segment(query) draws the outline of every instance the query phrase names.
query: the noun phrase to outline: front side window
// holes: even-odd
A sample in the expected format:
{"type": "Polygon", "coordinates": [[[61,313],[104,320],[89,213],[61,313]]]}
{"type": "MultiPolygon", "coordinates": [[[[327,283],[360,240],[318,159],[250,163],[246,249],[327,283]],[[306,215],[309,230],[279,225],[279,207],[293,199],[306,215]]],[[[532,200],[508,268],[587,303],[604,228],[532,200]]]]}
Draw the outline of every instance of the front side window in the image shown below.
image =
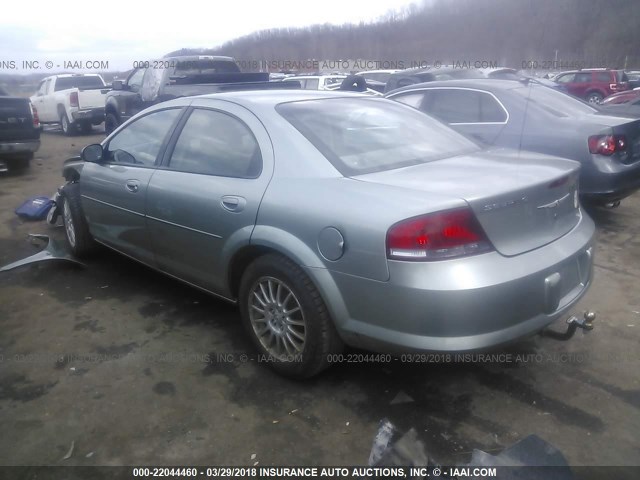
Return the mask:
{"type": "Polygon", "coordinates": [[[125,127],[110,140],[106,149],[105,161],[113,163],[150,167],[154,166],[162,145],[169,131],[177,119],[181,111],[180,107],[151,113],[142,117],[125,127]]]}
{"type": "Polygon", "coordinates": [[[277,111],[329,160],[340,173],[349,176],[388,170],[424,163],[480,150],[478,145],[445,125],[414,109],[388,99],[354,98],[338,98],[291,102],[278,105],[277,111]]]}
{"type": "Polygon", "coordinates": [[[213,110],[201,109],[196,109],[190,115],[179,137],[169,162],[169,169],[192,173],[241,178],[256,178],[260,174],[262,167],[262,160],[258,144],[254,136],[248,127],[238,119],[228,114],[213,110]]]}
{"type": "Polygon", "coordinates": [[[130,90],[135,93],[139,92],[140,88],[141,88],[144,75],[146,69],[137,69],[129,78],[127,84],[130,90]]]}
{"type": "Polygon", "coordinates": [[[573,82],[575,78],[575,74],[564,74],[566,75],[561,75],[557,77],[556,77],[555,81],[558,83],[569,83],[573,82]]]}

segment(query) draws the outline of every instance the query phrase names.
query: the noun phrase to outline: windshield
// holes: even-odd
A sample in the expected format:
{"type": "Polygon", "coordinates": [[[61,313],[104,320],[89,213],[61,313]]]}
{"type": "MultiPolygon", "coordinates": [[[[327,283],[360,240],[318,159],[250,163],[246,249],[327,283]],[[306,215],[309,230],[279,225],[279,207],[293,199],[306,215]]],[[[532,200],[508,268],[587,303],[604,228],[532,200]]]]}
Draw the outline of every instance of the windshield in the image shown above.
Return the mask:
{"type": "Polygon", "coordinates": [[[350,176],[387,170],[423,163],[479,150],[476,144],[434,119],[409,107],[386,100],[358,98],[337,98],[295,102],[278,105],[277,110],[317,148],[344,176],[350,176]]]}
{"type": "Polygon", "coordinates": [[[569,95],[543,85],[530,84],[528,88],[516,88],[511,91],[526,98],[538,107],[546,112],[558,117],[568,117],[589,114],[597,112],[596,109],[581,101],[569,95]]]}
{"type": "Polygon", "coordinates": [[[95,75],[88,76],[60,77],[56,79],[54,91],[58,91],[73,88],[99,88],[104,86],[104,83],[100,77],[95,75]]]}

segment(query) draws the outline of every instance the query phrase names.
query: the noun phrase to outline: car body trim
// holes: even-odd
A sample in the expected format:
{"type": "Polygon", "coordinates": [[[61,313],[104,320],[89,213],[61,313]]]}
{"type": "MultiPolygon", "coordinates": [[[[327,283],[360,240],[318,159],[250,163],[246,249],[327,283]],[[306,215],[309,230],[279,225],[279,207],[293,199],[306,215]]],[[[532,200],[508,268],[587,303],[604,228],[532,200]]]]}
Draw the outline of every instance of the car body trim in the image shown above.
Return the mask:
{"type": "MultiPolygon", "coordinates": [[[[487,94],[493,97],[497,102],[506,114],[506,120],[503,122],[468,122],[452,123],[444,122],[450,125],[503,125],[507,124],[510,118],[510,114],[502,102],[496,96],[496,95],[489,91],[476,88],[464,87],[455,87],[424,87],[406,90],[396,93],[398,94],[388,95],[386,98],[392,99],[397,96],[407,93],[418,93],[423,92],[426,90],[463,90],[474,91],[487,94]]],[[[431,113],[420,110],[427,114],[431,113]]]]}
{"type": "Polygon", "coordinates": [[[568,193],[562,197],[551,202],[550,203],[538,206],[537,209],[550,209],[558,207],[562,202],[571,196],[571,195],[572,194],[568,193]]]}
{"type": "Polygon", "coordinates": [[[222,239],[223,237],[219,235],[207,232],[164,220],[156,217],[148,216],[144,214],[128,209],[105,202],[86,195],[81,195],[82,197],[113,208],[131,213],[138,216],[153,220],[198,233],[210,236],[218,239],[222,239]]]}
{"type": "Polygon", "coordinates": [[[146,218],[173,226],[191,231],[219,239],[222,239],[223,237],[219,235],[192,228],[155,217],[145,215],[146,218]]]}
{"type": "Polygon", "coordinates": [[[81,197],[104,205],[112,207],[119,210],[125,211],[132,214],[143,217],[146,217],[146,215],[142,213],[138,212],[106,202],[86,195],[81,195],[81,197]]]}

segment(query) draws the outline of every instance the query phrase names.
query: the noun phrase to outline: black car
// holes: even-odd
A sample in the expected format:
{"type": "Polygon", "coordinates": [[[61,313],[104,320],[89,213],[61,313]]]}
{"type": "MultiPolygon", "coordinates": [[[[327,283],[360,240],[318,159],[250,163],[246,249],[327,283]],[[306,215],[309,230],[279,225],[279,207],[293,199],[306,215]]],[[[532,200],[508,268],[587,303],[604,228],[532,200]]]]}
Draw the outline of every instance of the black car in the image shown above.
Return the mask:
{"type": "Polygon", "coordinates": [[[40,145],[40,126],[37,113],[28,98],[21,98],[11,96],[0,87],[0,172],[6,171],[10,168],[26,168],[40,145]]]}
{"type": "Polygon", "coordinates": [[[621,199],[640,189],[640,120],[602,114],[595,108],[580,100],[531,80],[503,80],[481,79],[477,80],[454,80],[413,85],[388,93],[387,97],[409,105],[439,119],[459,131],[487,145],[532,151],[575,160],[582,164],[580,186],[580,192],[583,198],[599,203],[617,205],[621,199]]]}

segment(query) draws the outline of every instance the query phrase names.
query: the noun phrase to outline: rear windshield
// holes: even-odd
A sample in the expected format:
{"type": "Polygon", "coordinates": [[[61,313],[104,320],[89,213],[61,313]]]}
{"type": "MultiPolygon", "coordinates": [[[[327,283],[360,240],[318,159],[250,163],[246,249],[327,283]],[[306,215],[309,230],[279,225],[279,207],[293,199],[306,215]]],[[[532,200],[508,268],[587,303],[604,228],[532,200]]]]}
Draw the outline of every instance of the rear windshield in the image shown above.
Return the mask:
{"type": "Polygon", "coordinates": [[[518,88],[511,90],[524,97],[546,112],[558,117],[569,117],[595,113],[597,110],[584,102],[569,95],[543,85],[530,84],[529,88],[518,88]]]}
{"type": "Polygon", "coordinates": [[[410,107],[387,100],[356,97],[302,101],[282,104],[277,107],[278,112],[298,130],[345,176],[351,176],[394,169],[450,157],[479,150],[479,146],[470,140],[434,119],[410,107]]]}
{"type": "Polygon", "coordinates": [[[104,84],[100,77],[96,76],[75,76],[71,77],[60,77],[56,79],[54,91],[64,90],[72,88],[96,88],[103,87],[104,84]]]}
{"type": "Polygon", "coordinates": [[[230,60],[197,59],[193,60],[177,62],[174,75],[178,76],[187,75],[201,75],[221,73],[238,73],[240,70],[236,63],[230,60]]]}

